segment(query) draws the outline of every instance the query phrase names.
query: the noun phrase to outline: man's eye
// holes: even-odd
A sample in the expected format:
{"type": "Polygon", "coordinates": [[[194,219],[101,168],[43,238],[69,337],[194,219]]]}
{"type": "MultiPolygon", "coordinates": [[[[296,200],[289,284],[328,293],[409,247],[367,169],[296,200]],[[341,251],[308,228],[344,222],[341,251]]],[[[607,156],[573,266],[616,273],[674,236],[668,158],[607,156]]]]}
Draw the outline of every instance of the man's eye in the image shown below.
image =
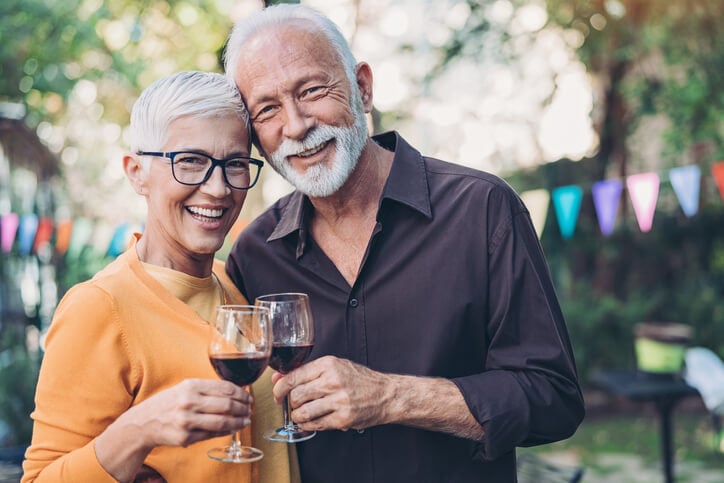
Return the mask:
{"type": "Polygon", "coordinates": [[[275,106],[273,105],[266,105],[257,109],[256,113],[253,119],[256,120],[267,118],[271,116],[275,110],[275,106]]]}
{"type": "Polygon", "coordinates": [[[323,90],[323,86],[314,86],[304,90],[302,96],[304,97],[308,96],[312,96],[316,94],[320,94],[323,90]]]}

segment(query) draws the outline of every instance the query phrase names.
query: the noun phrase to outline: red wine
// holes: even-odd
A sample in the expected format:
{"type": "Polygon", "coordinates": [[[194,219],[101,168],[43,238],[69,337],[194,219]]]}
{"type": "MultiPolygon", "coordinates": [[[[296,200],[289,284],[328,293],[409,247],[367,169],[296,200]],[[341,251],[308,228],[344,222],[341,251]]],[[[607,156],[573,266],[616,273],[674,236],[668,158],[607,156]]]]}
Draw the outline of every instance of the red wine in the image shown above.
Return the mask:
{"type": "Polygon", "coordinates": [[[234,383],[240,386],[245,386],[250,384],[258,378],[266,367],[268,361],[266,356],[261,352],[244,354],[239,353],[219,354],[210,356],[210,360],[217,374],[223,379],[234,383]]]}
{"type": "Polygon", "coordinates": [[[304,360],[309,354],[313,347],[313,343],[308,344],[288,345],[273,345],[269,365],[280,373],[287,373],[301,366],[304,360]]]}

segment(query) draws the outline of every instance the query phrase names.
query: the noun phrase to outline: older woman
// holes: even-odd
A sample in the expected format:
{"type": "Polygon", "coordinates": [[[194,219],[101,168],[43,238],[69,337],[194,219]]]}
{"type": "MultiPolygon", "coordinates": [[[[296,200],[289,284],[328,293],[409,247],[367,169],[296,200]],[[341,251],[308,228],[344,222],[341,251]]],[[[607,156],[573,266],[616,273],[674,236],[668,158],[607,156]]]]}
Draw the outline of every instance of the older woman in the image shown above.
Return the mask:
{"type": "Polygon", "coordinates": [[[146,198],[148,209],[143,236],[136,234],[130,248],[91,280],[72,287],[59,304],[46,339],[46,350],[37,387],[33,440],[26,454],[23,482],[137,481],[150,479],[172,482],[281,482],[296,479],[296,459],[289,445],[271,445],[256,437],[253,444],[265,450],[265,458],[254,464],[227,464],[209,459],[207,449],[227,443],[231,431],[243,428],[242,439],[251,443],[250,415],[254,401],[254,433],[274,426],[271,416],[280,413],[271,400],[269,373],[257,383],[267,387],[255,390],[256,400],[232,383],[220,380],[209,363],[206,348],[210,315],[217,304],[246,303],[225,274],[223,264],[213,258],[239,214],[248,190],[256,183],[263,162],[250,158],[250,134],[247,114],[236,88],[218,73],[182,72],[155,82],[143,92],[133,108],[131,119],[132,153],[123,158],[125,172],[136,192],[146,198]]]}

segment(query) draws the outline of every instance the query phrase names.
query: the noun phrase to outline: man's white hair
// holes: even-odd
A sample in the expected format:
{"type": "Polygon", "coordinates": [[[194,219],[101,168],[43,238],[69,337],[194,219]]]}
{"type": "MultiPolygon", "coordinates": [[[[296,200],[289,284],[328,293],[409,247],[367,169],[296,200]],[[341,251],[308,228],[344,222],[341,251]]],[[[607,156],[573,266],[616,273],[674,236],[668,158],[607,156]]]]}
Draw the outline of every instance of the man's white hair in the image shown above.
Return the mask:
{"type": "Polygon", "coordinates": [[[149,85],[135,102],[131,112],[129,141],[132,152],[142,151],[159,151],[167,141],[169,125],[176,119],[187,116],[202,118],[220,116],[238,116],[250,128],[248,114],[237,88],[226,76],[217,73],[193,71],[183,71],[158,80],[149,85]]]}
{"type": "Polygon", "coordinates": [[[339,56],[351,86],[354,90],[356,83],[356,70],[357,62],[347,41],[335,23],[315,9],[300,4],[276,4],[254,13],[248,17],[237,22],[234,26],[227,42],[224,54],[225,70],[226,75],[233,80],[236,73],[238,59],[244,44],[249,38],[258,32],[267,28],[276,27],[300,21],[307,21],[312,23],[328,40],[339,56]]]}

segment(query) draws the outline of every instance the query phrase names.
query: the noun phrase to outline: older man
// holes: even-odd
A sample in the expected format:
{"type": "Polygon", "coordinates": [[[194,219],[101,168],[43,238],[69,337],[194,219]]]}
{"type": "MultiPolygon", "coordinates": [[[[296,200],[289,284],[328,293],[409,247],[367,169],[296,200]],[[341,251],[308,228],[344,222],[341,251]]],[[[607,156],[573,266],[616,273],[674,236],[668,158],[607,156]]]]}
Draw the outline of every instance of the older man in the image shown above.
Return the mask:
{"type": "Polygon", "coordinates": [[[508,184],[490,174],[423,156],[395,132],[369,138],[364,114],[372,109],[372,72],[369,64],[356,62],[345,39],[332,22],[309,7],[278,4],[236,24],[226,50],[226,74],[233,78],[249,110],[258,149],[297,190],[274,204],[243,232],[227,260],[227,272],[249,299],[269,292],[302,291],[311,294],[317,338],[310,362],[283,377],[277,376],[274,393],[278,400],[289,393],[293,419],[305,429],[319,431],[315,437],[297,445],[303,482],[515,482],[515,447],[545,443],[571,436],[582,419],[584,410],[568,335],[540,246],[525,207],[508,184]]]}

